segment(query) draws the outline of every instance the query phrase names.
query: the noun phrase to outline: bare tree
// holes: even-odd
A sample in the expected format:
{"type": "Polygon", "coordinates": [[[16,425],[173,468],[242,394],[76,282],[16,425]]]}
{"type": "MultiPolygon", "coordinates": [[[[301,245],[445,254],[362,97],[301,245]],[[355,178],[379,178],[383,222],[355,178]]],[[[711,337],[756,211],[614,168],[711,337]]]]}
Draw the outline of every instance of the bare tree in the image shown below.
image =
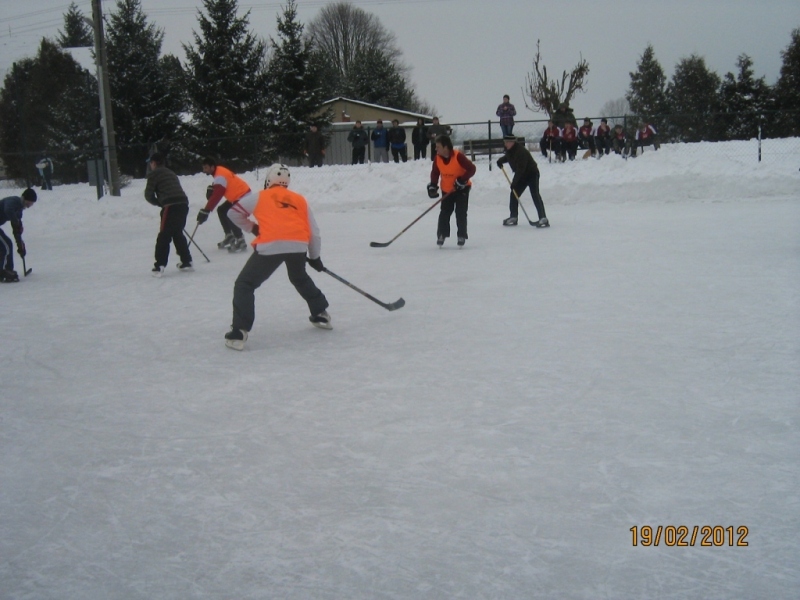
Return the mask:
{"type": "Polygon", "coordinates": [[[307,35],[315,47],[330,63],[342,81],[349,77],[351,67],[358,58],[368,52],[378,52],[386,56],[392,57],[396,65],[400,66],[400,70],[404,75],[405,69],[398,60],[402,53],[396,44],[396,37],[382,25],[377,17],[348,2],[336,2],[321,9],[317,17],[307,25],[307,35]]]}
{"type": "Polygon", "coordinates": [[[537,39],[537,50],[533,63],[534,71],[526,77],[527,90],[523,90],[523,97],[527,96],[530,100],[530,106],[526,98],[525,103],[526,108],[535,112],[545,111],[551,118],[558,107],[562,104],[568,105],[575,94],[579,91],[585,91],[584,87],[589,71],[589,63],[581,57],[579,63],[568,73],[565,69],[560,79],[551,80],[547,71],[547,67],[541,64],[540,41],[537,39]]]}
{"type": "Polygon", "coordinates": [[[622,118],[630,113],[630,107],[627,99],[623,97],[606,102],[600,110],[600,116],[605,117],[609,119],[609,125],[612,127],[617,124],[623,124],[624,119],[622,118]]]}

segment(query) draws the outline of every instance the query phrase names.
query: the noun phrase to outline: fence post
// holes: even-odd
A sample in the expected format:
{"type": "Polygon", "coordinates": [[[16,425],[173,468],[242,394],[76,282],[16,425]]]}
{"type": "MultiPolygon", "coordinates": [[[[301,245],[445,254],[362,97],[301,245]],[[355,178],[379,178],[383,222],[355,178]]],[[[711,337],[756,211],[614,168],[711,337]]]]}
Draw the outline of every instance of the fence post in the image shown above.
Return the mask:
{"type": "Polygon", "coordinates": [[[489,147],[489,169],[491,172],[492,168],[492,149],[491,145],[492,135],[491,120],[487,120],[488,134],[488,138],[490,142],[489,147]]]}
{"type": "Polygon", "coordinates": [[[762,140],[762,128],[760,124],[759,123],[758,130],[758,162],[760,163],[762,159],[762,150],[761,146],[762,140]]]}

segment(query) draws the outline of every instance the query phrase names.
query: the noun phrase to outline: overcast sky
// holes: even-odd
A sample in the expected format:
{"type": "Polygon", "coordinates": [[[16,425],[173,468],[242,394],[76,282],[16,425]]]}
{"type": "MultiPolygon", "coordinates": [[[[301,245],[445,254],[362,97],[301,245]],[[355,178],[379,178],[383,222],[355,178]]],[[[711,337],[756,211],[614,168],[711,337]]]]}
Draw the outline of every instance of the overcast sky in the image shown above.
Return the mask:
{"type": "MultiPolygon", "coordinates": [[[[791,30],[800,27],[800,2],[796,0],[668,0],[572,0],[565,2],[522,0],[352,0],[354,4],[376,15],[397,37],[418,95],[449,122],[483,121],[492,117],[503,94],[508,93],[517,107],[519,119],[543,117],[524,108],[523,91],[539,38],[543,61],[552,75],[570,69],[584,56],[590,66],[586,93],[579,94],[572,103],[577,116],[598,116],[605,102],[622,97],[629,86],[629,75],[647,44],[653,44],[656,57],[670,78],[678,61],[693,54],[704,57],[709,68],[722,75],[736,71],[736,58],[744,52],[753,59],[755,73],[773,85],[779,74],[782,51],[789,45],[791,30]]],[[[0,0],[0,72],[5,72],[15,60],[35,54],[41,36],[56,37],[70,0],[0,0]]],[[[192,30],[197,28],[197,8],[202,6],[201,0],[141,0],[150,20],[165,31],[164,51],[185,59],[181,43],[192,43],[192,30]]],[[[251,29],[265,39],[275,35],[277,14],[281,11],[281,2],[239,2],[243,12],[249,8],[251,29]]],[[[307,24],[323,6],[336,0],[298,1],[299,20],[307,24]]],[[[90,0],[76,1],[86,15],[91,15],[90,0]]],[[[115,1],[102,0],[105,14],[114,11],[115,1]]]]}

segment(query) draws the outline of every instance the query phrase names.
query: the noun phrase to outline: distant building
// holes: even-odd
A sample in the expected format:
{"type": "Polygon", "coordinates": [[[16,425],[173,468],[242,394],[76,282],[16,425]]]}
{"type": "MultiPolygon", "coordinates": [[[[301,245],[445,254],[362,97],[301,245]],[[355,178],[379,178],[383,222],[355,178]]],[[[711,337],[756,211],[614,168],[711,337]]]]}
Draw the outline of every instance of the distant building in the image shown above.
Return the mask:
{"type": "MultiPolygon", "coordinates": [[[[330,138],[324,164],[351,164],[351,145],[347,140],[347,136],[357,120],[361,121],[364,128],[370,134],[378,119],[382,120],[384,127],[389,128],[393,120],[397,119],[406,130],[408,145],[411,146],[411,131],[415,126],[418,118],[422,118],[427,124],[432,121],[433,116],[414,112],[396,109],[342,97],[337,97],[322,103],[319,114],[330,108],[333,115],[333,122],[329,132],[330,138]]],[[[367,159],[371,160],[372,145],[370,142],[367,153],[367,159]]],[[[409,153],[413,156],[413,150],[409,153]]]]}

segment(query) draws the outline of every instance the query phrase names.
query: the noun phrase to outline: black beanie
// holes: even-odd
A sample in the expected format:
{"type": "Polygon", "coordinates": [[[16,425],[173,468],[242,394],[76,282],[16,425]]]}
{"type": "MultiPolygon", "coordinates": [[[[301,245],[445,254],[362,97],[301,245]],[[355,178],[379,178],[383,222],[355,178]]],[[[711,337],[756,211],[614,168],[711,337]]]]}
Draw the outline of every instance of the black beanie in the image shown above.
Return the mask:
{"type": "Polygon", "coordinates": [[[35,202],[37,201],[37,194],[33,189],[29,188],[22,192],[21,196],[23,200],[35,202]]]}

